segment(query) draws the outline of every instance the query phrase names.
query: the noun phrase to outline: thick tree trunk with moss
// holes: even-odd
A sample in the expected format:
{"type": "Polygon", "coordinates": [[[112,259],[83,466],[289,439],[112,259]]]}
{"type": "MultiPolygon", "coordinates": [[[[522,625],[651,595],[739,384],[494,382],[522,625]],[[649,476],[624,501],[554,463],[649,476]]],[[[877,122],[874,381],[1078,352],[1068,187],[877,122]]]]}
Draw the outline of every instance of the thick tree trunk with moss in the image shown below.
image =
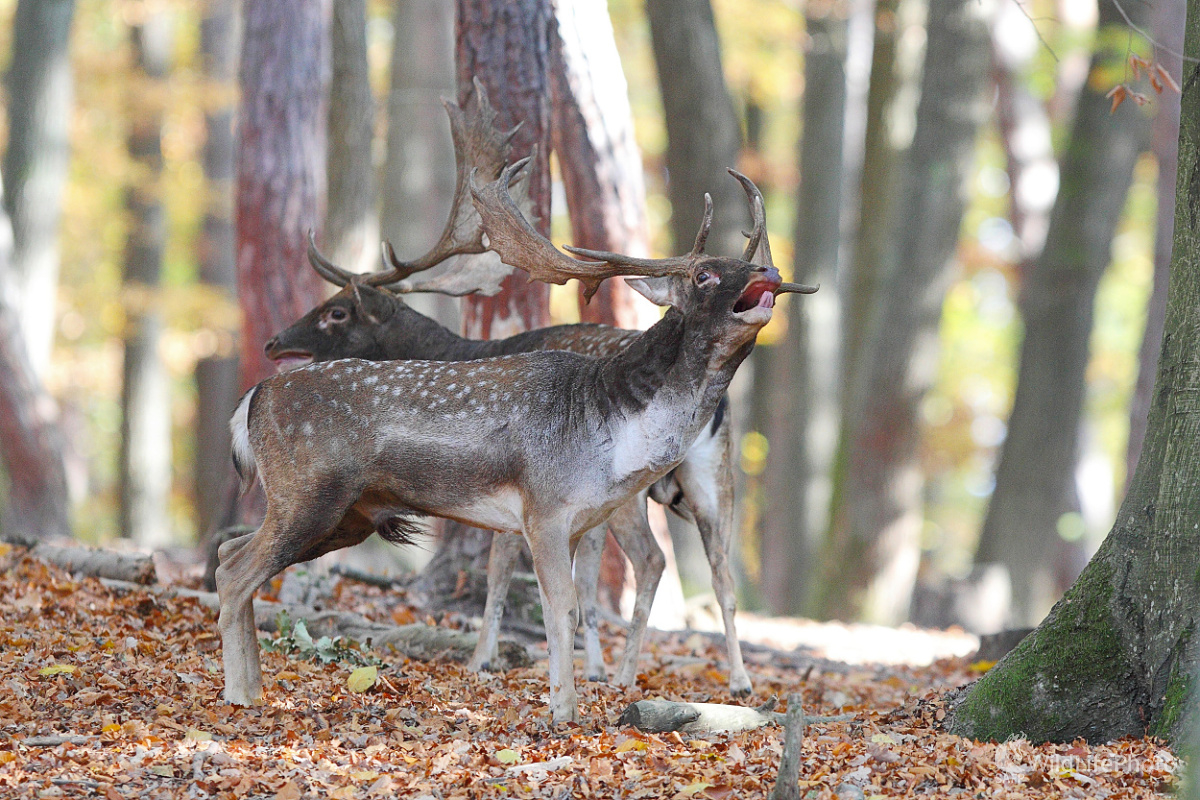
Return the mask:
{"type": "MultiPolygon", "coordinates": [[[[1020,304],[1025,327],[1015,399],[996,475],[996,486],[986,515],[976,557],[977,564],[1004,564],[1012,581],[1013,624],[1036,625],[1052,601],[1054,583],[1052,550],[1060,517],[1075,508],[1073,478],[1085,389],[1094,301],[1099,281],[1111,260],[1111,247],[1137,159],[1146,145],[1149,128],[1144,111],[1129,101],[1112,114],[1107,85],[1090,80],[1081,93],[1070,141],[1060,169],[1061,187],[1052,214],[1045,247],[1024,278],[1020,304]]],[[[1110,3],[1100,4],[1101,31],[1091,65],[1092,74],[1108,74],[1126,58],[1126,38],[1110,33],[1115,28],[1126,30],[1118,9],[1110,3]]],[[[1146,14],[1148,6],[1140,6],[1129,13],[1146,14]]]]}
{"type": "MultiPolygon", "coordinates": [[[[1081,737],[1093,742],[1147,733],[1175,738],[1183,732],[1195,705],[1189,691],[1197,666],[1197,623],[1200,618],[1200,377],[1200,69],[1193,60],[1184,70],[1174,246],[1164,339],[1145,443],[1130,490],[1109,536],[1076,583],[1055,606],[1040,627],[959,698],[949,721],[952,732],[976,738],[1002,740],[1021,734],[1035,741],[1068,741],[1081,737]]],[[[1186,57],[1200,58],[1200,0],[1188,0],[1186,57]]]]}

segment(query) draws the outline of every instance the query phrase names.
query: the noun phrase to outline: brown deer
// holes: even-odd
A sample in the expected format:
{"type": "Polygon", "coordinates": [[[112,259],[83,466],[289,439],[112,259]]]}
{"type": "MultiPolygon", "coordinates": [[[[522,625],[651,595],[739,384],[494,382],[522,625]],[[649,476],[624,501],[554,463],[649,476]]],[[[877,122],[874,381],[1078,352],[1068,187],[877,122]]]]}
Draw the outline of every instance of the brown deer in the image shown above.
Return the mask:
{"type": "MultiPolygon", "coordinates": [[[[227,702],[250,705],[261,700],[261,670],[251,600],[256,587],[288,565],[359,542],[376,529],[397,542],[409,539],[413,515],[441,516],[482,528],[523,534],[530,547],[546,615],[551,712],[554,722],[579,720],[571,658],[577,604],[571,573],[572,551],[579,538],[676,466],[711,419],[738,365],[752,350],[758,331],[770,320],[776,292],[815,290],[783,283],[774,267],[703,253],[712,213],[707,212],[693,250],[685,256],[654,260],[575,250],[592,262],[566,257],[529,225],[507,192],[513,176],[527,161],[506,168],[495,182],[470,189],[490,245],[506,263],[523,268],[534,278],[558,282],[577,277],[591,292],[607,276],[639,276],[628,283],[652,300],[669,306],[662,320],[614,355],[601,358],[560,351],[542,351],[467,362],[344,360],[314,364],[264,380],[242,398],[231,422],[236,466],[247,482],[257,474],[268,498],[264,523],[254,534],[224,543],[217,575],[227,702]]],[[[757,229],[744,258],[759,248],[757,229]]]]}
{"type": "MultiPolygon", "coordinates": [[[[364,276],[341,269],[322,256],[310,236],[309,258],[314,270],[342,290],[265,344],[266,353],[282,369],[341,358],[461,361],[539,350],[564,350],[603,357],[621,352],[639,333],[594,324],[560,325],[522,333],[505,339],[484,341],[464,339],[408,306],[396,295],[419,290],[459,294],[475,289],[490,293],[510,268],[479,260],[424,281],[413,277],[448,256],[479,249],[478,222],[466,187],[471,163],[489,178],[498,175],[508,156],[508,136],[494,131],[494,114],[481,90],[465,112],[448,103],[458,165],[458,176],[452,216],[445,233],[430,253],[413,262],[401,262],[387,244],[384,248],[388,271],[364,276]],[[468,244],[460,249],[454,245],[455,238],[468,244]]],[[[735,625],[736,597],[729,561],[733,516],[733,483],[730,415],[723,397],[709,425],[702,431],[680,465],[614,514],[607,524],[633,565],[637,592],[624,652],[619,660],[614,682],[625,687],[633,683],[650,608],[666,562],[646,518],[646,494],[698,527],[712,571],[714,591],[723,614],[731,693],[748,695],[752,685],[743,663],[735,625]]],[[[604,535],[603,526],[585,536],[575,555],[575,575],[585,642],[585,675],[591,680],[605,680],[606,670],[599,641],[597,588],[604,535]]],[[[504,601],[519,554],[519,537],[496,535],[489,563],[488,598],[477,648],[469,666],[477,671],[495,659],[504,601]]],[[[755,214],[755,231],[766,229],[756,188],[744,181],[755,214]]]]}

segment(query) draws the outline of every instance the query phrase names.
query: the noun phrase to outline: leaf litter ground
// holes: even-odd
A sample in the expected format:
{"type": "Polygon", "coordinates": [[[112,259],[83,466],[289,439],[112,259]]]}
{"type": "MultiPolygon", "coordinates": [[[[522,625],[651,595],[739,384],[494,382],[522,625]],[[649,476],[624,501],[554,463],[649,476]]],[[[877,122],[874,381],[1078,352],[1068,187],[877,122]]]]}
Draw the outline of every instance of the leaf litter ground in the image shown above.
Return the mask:
{"type": "MultiPolygon", "coordinates": [[[[281,646],[263,654],[266,704],[249,710],[223,704],[220,651],[215,614],[193,600],[158,597],[142,591],[112,591],[93,579],[79,580],[10,549],[0,561],[0,797],[205,798],[588,798],[765,798],[775,782],[783,741],[782,727],[704,736],[643,734],[616,721],[631,701],[649,698],[756,705],[773,696],[802,695],[806,715],[851,713],[852,721],[811,725],[805,733],[800,774],[801,796],[859,798],[903,796],[1129,798],[1165,796],[1176,780],[1177,760],[1161,741],[1129,738],[1104,746],[976,743],[942,731],[944,692],[975,678],[984,667],[965,658],[942,659],[927,666],[847,664],[821,658],[819,652],[749,649],[755,697],[738,701],[728,695],[721,640],[698,634],[653,634],[635,690],[580,681],[582,725],[553,730],[548,721],[545,662],[503,674],[472,675],[459,665],[384,656],[378,665],[303,658],[281,646]]],[[[424,615],[392,594],[344,580],[333,594],[338,607],[407,621],[424,615]]],[[[614,629],[605,636],[610,664],[623,639],[614,629]]],[[[863,647],[879,651],[882,640],[872,634],[863,647]]]]}

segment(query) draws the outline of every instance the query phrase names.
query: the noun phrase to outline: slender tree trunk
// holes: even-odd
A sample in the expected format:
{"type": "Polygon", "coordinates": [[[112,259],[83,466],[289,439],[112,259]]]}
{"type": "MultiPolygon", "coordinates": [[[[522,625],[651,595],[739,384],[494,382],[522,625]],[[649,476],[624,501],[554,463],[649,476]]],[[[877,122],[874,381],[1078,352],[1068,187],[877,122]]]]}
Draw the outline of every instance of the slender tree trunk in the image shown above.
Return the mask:
{"type": "Polygon", "coordinates": [[[848,399],[856,421],[848,432],[845,495],[837,508],[823,557],[825,580],[820,612],[829,616],[893,623],[906,619],[918,561],[923,489],[918,454],[921,401],[934,380],[938,358],[937,331],[944,295],[953,274],[958,233],[966,202],[966,187],[979,127],[986,114],[983,92],[990,67],[987,40],[991,3],[968,0],[934,0],[929,7],[928,41],[915,134],[905,168],[904,186],[897,209],[896,259],[873,313],[868,336],[868,369],[859,385],[861,393],[848,399]]]}
{"type": "Polygon", "coordinates": [[[369,81],[366,34],[366,0],[332,0],[332,71],[328,120],[328,137],[329,145],[327,167],[328,203],[325,224],[325,239],[327,250],[334,262],[356,272],[379,268],[379,225],[375,209],[374,172],[372,161],[372,144],[374,129],[374,102],[369,81]]]}
{"type": "MultiPolygon", "coordinates": [[[[1200,405],[1200,217],[1200,70],[1193,61],[1185,70],[1174,246],[1165,330],[1145,445],[1131,486],[1110,534],[1085,570],[1036,631],[961,696],[949,720],[952,731],[975,738],[1002,740],[1019,735],[1038,741],[1107,740],[1124,735],[1157,735],[1175,738],[1198,719],[1193,677],[1198,665],[1196,636],[1200,619],[1200,491],[1200,405]]],[[[1188,0],[1185,57],[1200,58],[1200,2],[1188,0]]]]}
{"type": "MultiPolygon", "coordinates": [[[[435,241],[447,217],[455,184],[455,162],[449,126],[440,100],[456,97],[454,59],[454,5],[443,0],[395,0],[393,19],[394,38],[391,65],[391,83],[387,102],[388,124],[385,162],[382,179],[381,231],[401,255],[424,252],[435,241]]],[[[406,296],[405,302],[451,329],[460,327],[459,299],[437,294],[406,296]]]]}
{"type": "Polygon", "coordinates": [[[39,377],[49,362],[57,316],[55,312],[59,267],[59,229],[69,156],[68,125],[73,102],[68,42],[75,4],[72,0],[19,0],[13,23],[13,48],[8,77],[8,146],[2,167],[7,183],[5,207],[13,228],[14,245],[10,269],[16,301],[15,306],[21,325],[31,366],[39,377]]]}
{"type": "Polygon", "coordinates": [[[0,455],[7,481],[6,502],[0,515],[0,539],[28,543],[56,536],[71,536],[68,491],[61,436],[53,420],[54,403],[45,393],[32,368],[25,350],[23,335],[15,309],[16,290],[11,285],[10,261],[13,247],[11,227],[6,213],[0,207],[0,455]]]}
{"type": "Polygon", "coordinates": [[[326,291],[323,281],[306,265],[306,232],[319,227],[325,206],[326,100],[329,45],[329,0],[244,0],[236,203],[238,289],[243,318],[241,345],[241,384],[245,389],[275,372],[262,349],[268,339],[320,302],[326,291]]]}
{"type": "MultiPolygon", "coordinates": [[[[985,519],[975,563],[1006,565],[1013,585],[1013,624],[1036,624],[1050,605],[1053,581],[1051,552],[1061,515],[1073,507],[1073,484],[1095,294],[1100,278],[1110,261],[1112,242],[1138,157],[1146,143],[1148,121],[1132,102],[1111,113],[1106,87],[1089,84],[1081,92],[1070,141],[1061,166],[1061,182],[1045,246],[1025,277],[1020,303],[1025,328],[1014,404],[996,475],[996,485],[985,519]]],[[[1125,49],[1116,36],[1103,36],[1104,27],[1124,25],[1114,5],[1101,3],[1100,49],[1093,54],[1093,74],[1125,59],[1125,49]]],[[[1130,13],[1144,14],[1144,5],[1130,13]]]]}
{"type": "Polygon", "coordinates": [[[720,49],[710,0],[654,0],[646,5],[668,137],[666,157],[668,195],[672,206],[671,227],[675,250],[680,253],[689,251],[695,238],[706,192],[712,196],[716,210],[707,250],[715,254],[738,255],[745,247],[740,231],[747,229],[749,214],[741,188],[724,171],[737,166],[741,140],[738,117],[722,71],[720,49]]]}
{"type": "MultiPolygon", "coordinates": [[[[201,285],[214,292],[214,302],[235,304],[236,286],[233,214],[234,146],[233,124],[237,52],[237,0],[209,0],[201,26],[201,49],[207,94],[211,99],[205,109],[206,139],[202,158],[208,193],[199,245],[199,277],[201,285]]],[[[195,451],[195,490],[198,530],[203,538],[222,524],[230,483],[236,479],[231,468],[228,420],[238,396],[238,366],[231,337],[222,329],[215,329],[213,354],[196,362],[197,413],[195,451]]]]}
{"type": "MultiPolygon", "coordinates": [[[[1173,234],[1180,117],[1180,97],[1168,89],[1156,97],[1157,109],[1151,127],[1151,144],[1159,169],[1158,175],[1153,284],[1142,342],[1139,351],[1139,369],[1130,408],[1130,426],[1126,457],[1126,490],[1131,482],[1143,444],[1162,339],[1173,234]]],[[[1182,87],[1182,63],[1176,54],[1183,51],[1185,0],[1164,0],[1151,6],[1151,33],[1162,46],[1157,51],[1159,62],[1182,87]]]]}
{"type": "MultiPolygon", "coordinates": [[[[800,613],[807,593],[814,537],[825,530],[830,493],[829,474],[839,421],[840,372],[837,336],[829,334],[838,329],[837,292],[828,290],[788,306],[787,338],[775,348],[772,360],[768,464],[764,478],[766,509],[761,528],[761,592],[768,607],[776,614],[800,613]]],[[[800,188],[796,202],[794,280],[835,289],[840,245],[841,195],[846,91],[847,3],[811,1],[806,7],[805,88],[800,163],[800,188]]]]}
{"type": "Polygon", "coordinates": [[[128,147],[133,167],[125,201],[129,219],[122,287],[126,296],[120,462],[120,533],[142,546],[163,546],[172,540],[167,506],[171,488],[171,425],[169,376],[158,350],[164,321],[158,297],[166,239],[166,221],[162,198],[163,160],[161,143],[165,84],[170,66],[174,21],[169,12],[159,10],[149,13],[141,24],[131,29],[136,72],[130,95],[130,127],[128,147]]]}

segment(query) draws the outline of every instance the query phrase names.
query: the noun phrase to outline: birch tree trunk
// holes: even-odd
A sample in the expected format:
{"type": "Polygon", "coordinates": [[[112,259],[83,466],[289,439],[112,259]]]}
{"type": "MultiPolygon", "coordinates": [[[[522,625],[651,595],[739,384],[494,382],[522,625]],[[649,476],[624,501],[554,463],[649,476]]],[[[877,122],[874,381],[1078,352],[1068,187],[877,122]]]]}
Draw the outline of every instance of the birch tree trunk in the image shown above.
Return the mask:
{"type": "MultiPolygon", "coordinates": [[[[998,563],[1007,567],[1012,586],[1014,626],[1037,624],[1053,601],[1053,550],[1060,516],[1073,508],[1073,483],[1095,295],[1100,278],[1110,262],[1112,240],[1122,212],[1135,164],[1147,141],[1148,119],[1131,101],[1112,112],[1107,87],[1089,82],[1081,91],[1070,140],[1060,167],[1061,182],[1044,249],[1026,274],[1019,302],[1025,327],[1014,403],[996,474],[995,489],[987,511],[975,559],[978,566],[998,563]]],[[[1126,57],[1122,37],[1103,34],[1105,27],[1125,25],[1113,4],[1101,3],[1099,47],[1092,57],[1092,73],[1113,68],[1126,57]]],[[[1143,24],[1144,5],[1132,11],[1135,24],[1143,24]]]]}
{"type": "MultiPolygon", "coordinates": [[[[979,739],[1003,740],[1018,735],[1039,741],[1105,741],[1125,735],[1159,735],[1180,741],[1183,732],[1194,729],[1200,715],[1195,702],[1200,586],[1195,577],[1200,566],[1200,364],[1200,100],[1200,72],[1193,60],[1185,69],[1173,253],[1164,337],[1145,444],[1131,485],[1111,532],[1080,577],[1032,634],[959,697],[948,722],[952,732],[979,739]]],[[[1190,59],[1200,58],[1200,1],[1189,0],[1184,55],[1190,59]]]]}

